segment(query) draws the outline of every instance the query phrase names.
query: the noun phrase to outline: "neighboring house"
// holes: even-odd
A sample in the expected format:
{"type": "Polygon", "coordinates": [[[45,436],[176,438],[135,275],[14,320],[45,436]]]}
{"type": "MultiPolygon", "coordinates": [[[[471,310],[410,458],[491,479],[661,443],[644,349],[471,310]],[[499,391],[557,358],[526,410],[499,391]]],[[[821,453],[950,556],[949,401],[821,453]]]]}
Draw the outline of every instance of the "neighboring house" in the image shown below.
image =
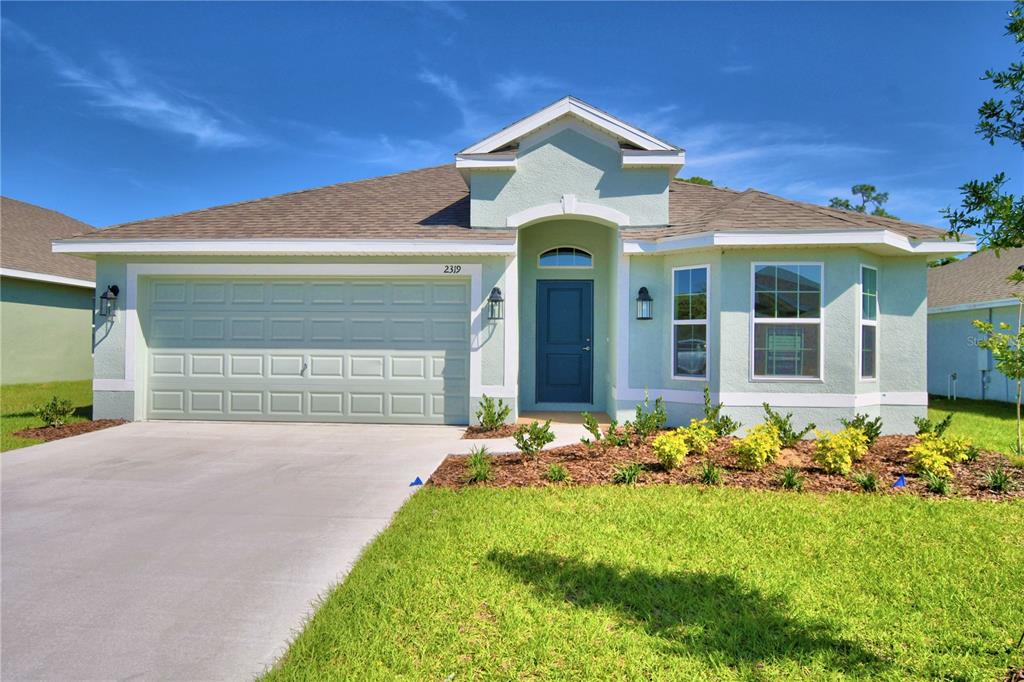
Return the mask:
{"type": "Polygon", "coordinates": [[[1024,294],[1024,285],[1010,284],[1006,278],[1024,263],[1024,248],[1002,250],[998,255],[992,250],[981,251],[955,263],[930,269],[928,279],[928,392],[938,395],[1015,402],[1017,385],[995,369],[991,352],[977,347],[977,341],[983,336],[972,324],[975,319],[990,322],[997,327],[1003,322],[1016,329],[1018,325],[1018,295],[1024,294]]]}
{"type": "Polygon", "coordinates": [[[665,398],[672,424],[701,415],[704,384],[748,425],[759,421],[764,400],[828,427],[857,411],[884,415],[888,430],[906,430],[926,408],[926,262],[938,255],[972,251],[974,245],[944,242],[938,229],[790,201],[752,190],[738,192],[674,180],[684,161],[684,151],[574,98],[565,98],[461,151],[452,164],[126,224],[55,243],[55,251],[97,258],[98,286],[119,286],[118,311],[96,346],[94,397],[97,417],[144,418],[440,423],[467,424],[484,394],[510,401],[518,411],[589,410],[627,418],[646,391],[665,398]]]}
{"type": "Polygon", "coordinates": [[[0,383],[9,384],[90,379],[92,375],[92,320],[95,264],[80,258],[52,253],[51,242],[93,230],[90,226],[58,212],[5,197],[0,197],[0,383]]]}

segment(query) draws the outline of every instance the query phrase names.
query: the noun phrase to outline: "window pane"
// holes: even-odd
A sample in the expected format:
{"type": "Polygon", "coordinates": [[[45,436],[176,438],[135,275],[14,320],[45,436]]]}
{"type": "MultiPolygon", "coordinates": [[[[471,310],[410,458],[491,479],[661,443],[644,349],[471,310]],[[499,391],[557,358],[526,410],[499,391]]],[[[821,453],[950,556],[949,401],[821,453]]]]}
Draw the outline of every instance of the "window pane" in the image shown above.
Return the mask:
{"type": "Polygon", "coordinates": [[[579,267],[588,267],[592,265],[592,259],[590,254],[574,248],[573,252],[572,265],[579,267]]]}
{"type": "Polygon", "coordinates": [[[876,347],[876,335],[877,331],[876,327],[868,325],[862,325],[861,332],[861,376],[864,378],[875,378],[876,374],[876,360],[877,356],[876,347]]]}
{"type": "Polygon", "coordinates": [[[877,317],[877,297],[866,293],[862,295],[862,314],[864,319],[869,320],[875,320],[877,317]]]}
{"type": "Polygon", "coordinates": [[[819,377],[820,341],[819,328],[817,324],[755,324],[754,353],[754,374],[759,376],[810,377],[819,377]]]}
{"type": "Polygon", "coordinates": [[[755,291],[759,292],[764,291],[769,292],[773,292],[777,289],[776,284],[776,270],[775,266],[758,266],[755,271],[755,291]]]}
{"type": "Polygon", "coordinates": [[[799,295],[799,313],[798,317],[803,318],[816,318],[820,317],[820,294],[816,293],[805,293],[801,292],[799,295]]]}
{"type": "Polygon", "coordinates": [[[767,293],[755,293],[755,317],[775,317],[775,295],[767,293]]]}
{"type": "Polygon", "coordinates": [[[544,253],[540,257],[540,265],[542,266],[551,267],[556,265],[557,261],[557,251],[549,251],[544,253]]]}
{"type": "Polygon", "coordinates": [[[674,325],[674,374],[678,376],[701,377],[706,375],[707,354],[706,345],[706,325],[674,325]]]}
{"type": "Polygon", "coordinates": [[[673,312],[675,320],[702,320],[707,318],[707,268],[701,268],[675,271],[673,280],[674,294],[674,301],[673,312]]]}
{"type": "Polygon", "coordinates": [[[754,280],[755,294],[754,311],[755,317],[792,318],[820,318],[821,296],[821,267],[816,265],[778,265],[757,267],[754,280]]]}
{"type": "Polygon", "coordinates": [[[539,259],[539,263],[541,267],[592,267],[592,256],[584,250],[573,247],[559,247],[542,253],[539,259]]]}
{"type": "Polygon", "coordinates": [[[779,291],[797,291],[799,278],[796,267],[777,266],[777,287],[779,291]]]}
{"type": "Polygon", "coordinates": [[[821,266],[815,265],[799,265],[800,285],[800,291],[821,292],[821,266]]]}
{"type": "Polygon", "coordinates": [[[870,268],[862,268],[862,282],[863,292],[871,294],[877,294],[877,274],[875,270],[870,268]]]}

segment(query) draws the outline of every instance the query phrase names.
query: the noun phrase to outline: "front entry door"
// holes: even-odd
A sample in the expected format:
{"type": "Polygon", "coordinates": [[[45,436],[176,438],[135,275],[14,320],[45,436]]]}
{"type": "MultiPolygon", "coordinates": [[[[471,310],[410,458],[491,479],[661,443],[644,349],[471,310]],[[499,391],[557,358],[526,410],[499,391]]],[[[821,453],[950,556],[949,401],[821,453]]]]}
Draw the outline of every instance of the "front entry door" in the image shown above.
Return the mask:
{"type": "Polygon", "coordinates": [[[593,282],[589,280],[542,280],[537,282],[537,332],[536,399],[538,403],[593,403],[593,282]]]}

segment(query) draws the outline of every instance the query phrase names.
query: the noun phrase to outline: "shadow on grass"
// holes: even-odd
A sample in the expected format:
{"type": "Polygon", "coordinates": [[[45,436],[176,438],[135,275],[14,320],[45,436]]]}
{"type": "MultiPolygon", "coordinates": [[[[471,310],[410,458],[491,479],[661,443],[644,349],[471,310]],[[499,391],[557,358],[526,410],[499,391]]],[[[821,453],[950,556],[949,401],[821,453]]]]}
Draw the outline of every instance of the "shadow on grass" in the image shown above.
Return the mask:
{"type": "MultiPolygon", "coordinates": [[[[76,406],[71,415],[88,420],[92,420],[92,405],[86,405],[84,406],[76,406]]],[[[36,417],[37,415],[36,410],[26,411],[8,414],[4,414],[1,416],[8,418],[21,418],[36,417]]]]}
{"type": "Polygon", "coordinates": [[[833,627],[823,621],[796,620],[788,615],[788,600],[783,596],[769,596],[746,586],[730,575],[698,572],[655,573],[644,569],[625,570],[604,562],[588,563],[543,552],[521,554],[492,550],[488,556],[489,560],[534,589],[539,595],[568,602],[580,608],[610,608],[648,633],[664,639],[672,652],[679,654],[701,654],[717,662],[748,668],[760,662],[785,659],[808,663],[811,658],[830,669],[854,676],[877,674],[889,668],[888,663],[851,641],[838,636],[833,627]]]}
{"type": "Polygon", "coordinates": [[[960,413],[1015,420],[1015,404],[991,400],[979,400],[960,398],[953,400],[934,395],[929,395],[928,406],[932,408],[949,412],[960,413]]]}

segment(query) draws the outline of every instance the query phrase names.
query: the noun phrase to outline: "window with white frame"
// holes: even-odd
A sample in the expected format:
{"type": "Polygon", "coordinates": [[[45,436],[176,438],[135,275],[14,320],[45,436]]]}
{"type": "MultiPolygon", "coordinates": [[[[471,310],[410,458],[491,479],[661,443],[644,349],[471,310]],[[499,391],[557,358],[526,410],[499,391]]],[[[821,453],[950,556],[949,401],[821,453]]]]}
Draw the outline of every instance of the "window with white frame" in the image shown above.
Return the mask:
{"type": "Polygon", "coordinates": [[[860,374],[861,378],[870,380],[877,378],[878,348],[878,275],[876,269],[868,266],[861,266],[861,313],[860,374]]]}
{"type": "Polygon", "coordinates": [[[823,265],[810,263],[772,263],[753,265],[753,344],[753,377],[758,378],[776,378],[821,379],[821,332],[823,265]]]}
{"type": "Polygon", "coordinates": [[[546,251],[539,256],[539,267],[544,268],[592,268],[592,255],[586,251],[575,247],[564,246],[550,249],[546,251]]]}
{"type": "Polygon", "coordinates": [[[696,266],[673,269],[673,280],[672,354],[673,374],[674,378],[703,379],[707,377],[707,328],[709,304],[708,283],[708,266],[696,266]]]}

